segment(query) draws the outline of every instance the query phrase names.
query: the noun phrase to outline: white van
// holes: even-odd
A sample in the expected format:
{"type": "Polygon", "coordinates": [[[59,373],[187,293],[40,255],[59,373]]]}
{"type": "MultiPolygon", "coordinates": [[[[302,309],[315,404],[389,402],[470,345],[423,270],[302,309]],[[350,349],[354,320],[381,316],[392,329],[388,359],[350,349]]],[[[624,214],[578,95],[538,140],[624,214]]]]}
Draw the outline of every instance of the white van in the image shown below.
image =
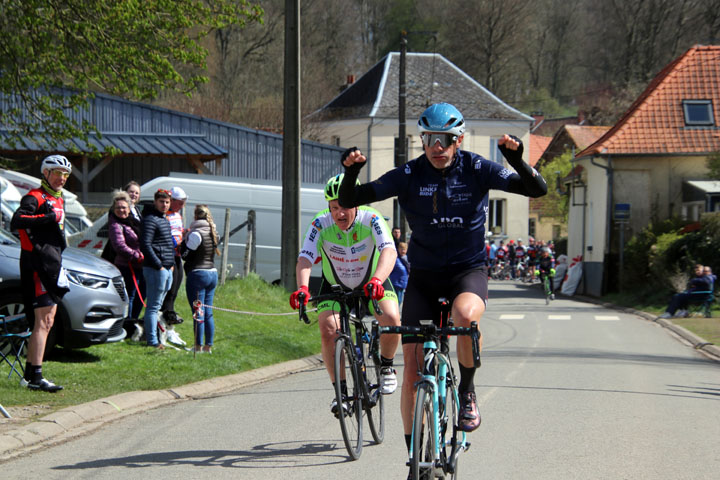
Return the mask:
{"type": "MultiPolygon", "coordinates": [[[[88,218],[86,210],[78,200],[78,197],[74,193],[64,190],[63,195],[65,201],[66,225],[68,235],[72,235],[85,230],[92,226],[93,222],[88,218]]],[[[13,184],[22,196],[32,189],[37,188],[41,185],[41,179],[22,173],[4,169],[0,169],[0,178],[4,178],[13,184]]]]}
{"type": "MultiPolygon", "coordinates": [[[[275,184],[265,184],[260,181],[239,180],[226,177],[177,173],[173,172],[167,177],[158,177],[141,186],[140,203],[151,203],[155,192],[159,189],[170,190],[173,186],[181,187],[188,196],[183,218],[186,227],[191,223],[195,205],[206,204],[210,209],[218,229],[218,235],[222,238],[225,226],[225,208],[231,209],[230,224],[231,230],[246,221],[249,209],[256,211],[256,273],[270,283],[278,282],[280,278],[281,238],[283,225],[282,204],[282,186],[275,184]]],[[[314,216],[321,210],[327,208],[323,188],[301,188],[301,214],[300,235],[304,234],[314,216]]],[[[93,251],[96,255],[100,255],[107,239],[107,213],[96,220],[94,226],[86,231],[81,238],[70,240],[71,246],[93,251]]],[[[247,236],[247,229],[243,228],[230,237],[228,263],[231,277],[242,274],[247,236]]],[[[220,258],[216,258],[219,267],[220,258]]]]}
{"type": "Polygon", "coordinates": [[[10,182],[0,176],[0,227],[3,226],[9,231],[10,222],[15,211],[19,207],[22,196],[18,189],[10,182]]]}

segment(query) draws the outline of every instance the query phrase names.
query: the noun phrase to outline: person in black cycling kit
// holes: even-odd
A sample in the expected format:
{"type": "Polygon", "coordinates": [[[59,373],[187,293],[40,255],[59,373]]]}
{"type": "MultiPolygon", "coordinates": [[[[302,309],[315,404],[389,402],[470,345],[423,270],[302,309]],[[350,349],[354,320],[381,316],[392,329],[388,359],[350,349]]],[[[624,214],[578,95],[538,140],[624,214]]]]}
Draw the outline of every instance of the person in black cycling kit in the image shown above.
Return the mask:
{"type": "MultiPolygon", "coordinates": [[[[497,140],[500,150],[517,173],[473,153],[460,149],[465,129],[464,116],[453,106],[445,102],[429,106],[420,116],[418,126],[425,154],[386,173],[374,181],[367,184],[356,186],[356,179],[367,158],[356,148],[347,149],[341,158],[346,172],[340,189],[339,202],[346,207],[378,201],[397,196],[412,231],[408,253],[411,269],[401,316],[403,325],[416,325],[430,314],[435,318],[439,317],[438,297],[445,297],[452,301],[452,316],[455,326],[469,327],[471,321],[479,321],[486,308],[488,277],[484,244],[488,191],[496,189],[536,198],[547,193],[547,186],[541,175],[522,160],[523,144],[518,138],[506,135],[497,140]]],[[[457,340],[461,378],[459,386],[461,397],[460,428],[468,432],[476,429],[481,421],[476,402],[471,344],[469,336],[457,340]]],[[[418,338],[403,337],[402,341],[405,364],[401,401],[401,409],[407,445],[412,431],[413,404],[423,351],[418,338]]]]}

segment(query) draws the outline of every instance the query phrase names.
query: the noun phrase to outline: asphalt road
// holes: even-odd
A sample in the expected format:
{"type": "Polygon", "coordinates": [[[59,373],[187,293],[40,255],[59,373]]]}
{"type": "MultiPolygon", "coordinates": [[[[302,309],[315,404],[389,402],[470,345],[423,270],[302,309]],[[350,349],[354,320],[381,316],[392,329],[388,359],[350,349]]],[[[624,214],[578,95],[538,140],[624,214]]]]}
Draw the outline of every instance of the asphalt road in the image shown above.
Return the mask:
{"type": "MultiPolygon", "coordinates": [[[[720,364],[705,357],[660,326],[640,317],[569,299],[559,299],[546,306],[538,288],[502,282],[491,284],[491,302],[481,325],[485,341],[482,366],[475,379],[484,425],[470,436],[471,449],[461,456],[459,478],[524,479],[679,479],[717,478],[720,473],[720,414],[720,364]]],[[[387,397],[386,441],[380,446],[373,445],[366,427],[366,443],[361,459],[348,462],[337,423],[328,409],[332,394],[324,369],[318,368],[212,398],[181,402],[121,419],[85,436],[2,464],[3,478],[62,479],[170,478],[313,479],[406,478],[406,456],[399,415],[399,392],[387,397]]]]}

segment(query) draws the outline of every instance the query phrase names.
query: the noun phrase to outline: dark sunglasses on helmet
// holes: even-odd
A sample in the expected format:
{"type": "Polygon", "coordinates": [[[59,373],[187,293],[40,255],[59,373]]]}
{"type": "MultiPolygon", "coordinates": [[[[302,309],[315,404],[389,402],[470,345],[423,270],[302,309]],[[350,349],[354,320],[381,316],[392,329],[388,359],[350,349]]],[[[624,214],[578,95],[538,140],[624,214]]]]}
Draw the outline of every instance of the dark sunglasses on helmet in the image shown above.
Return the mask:
{"type": "Polygon", "coordinates": [[[423,133],[421,137],[423,144],[428,147],[433,147],[438,141],[442,148],[446,148],[453,144],[457,141],[458,137],[455,135],[447,133],[423,133]]]}

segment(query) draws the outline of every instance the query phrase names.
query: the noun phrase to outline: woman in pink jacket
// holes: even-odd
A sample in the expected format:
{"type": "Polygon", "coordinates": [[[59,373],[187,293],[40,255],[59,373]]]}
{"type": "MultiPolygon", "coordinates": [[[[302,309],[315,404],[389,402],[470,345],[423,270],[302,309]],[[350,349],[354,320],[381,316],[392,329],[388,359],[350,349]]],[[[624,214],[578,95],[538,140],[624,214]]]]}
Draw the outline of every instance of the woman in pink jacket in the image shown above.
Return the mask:
{"type": "MultiPolygon", "coordinates": [[[[143,283],[143,277],[142,264],[144,257],[140,249],[141,224],[131,215],[130,210],[132,203],[128,194],[124,190],[114,194],[111,208],[108,217],[108,231],[109,241],[115,253],[114,263],[123,275],[130,306],[129,312],[133,312],[133,303],[137,302],[142,303],[141,297],[137,294],[138,289],[143,283]]],[[[134,323],[134,319],[129,319],[134,323]]]]}

